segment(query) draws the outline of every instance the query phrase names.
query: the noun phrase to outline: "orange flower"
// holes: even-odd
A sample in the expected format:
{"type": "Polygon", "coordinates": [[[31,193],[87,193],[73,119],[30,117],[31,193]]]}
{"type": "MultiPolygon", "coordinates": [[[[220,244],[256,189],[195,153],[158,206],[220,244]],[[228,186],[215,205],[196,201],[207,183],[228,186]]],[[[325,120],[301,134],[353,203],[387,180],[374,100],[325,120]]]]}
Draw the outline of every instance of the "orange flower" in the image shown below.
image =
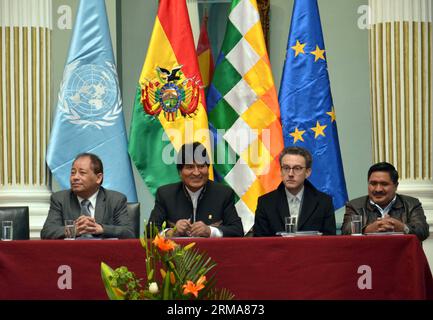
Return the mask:
{"type": "Polygon", "coordinates": [[[175,276],[173,272],[170,272],[170,281],[172,285],[174,285],[176,281],[175,278],[175,276]]]}
{"type": "Polygon", "coordinates": [[[176,243],[172,241],[158,235],[156,235],[154,241],[153,239],[153,244],[154,244],[162,251],[168,251],[172,250],[176,247],[176,243]]]}
{"type": "Polygon", "coordinates": [[[189,280],[187,282],[183,287],[184,289],[183,294],[186,295],[189,293],[193,294],[197,299],[198,295],[198,291],[202,290],[205,286],[204,285],[205,280],[206,282],[206,278],[205,276],[201,276],[198,280],[196,284],[189,280]]]}
{"type": "Polygon", "coordinates": [[[123,298],[124,300],[124,296],[127,294],[125,292],[120,289],[116,287],[112,287],[114,294],[119,298],[123,298]]]}

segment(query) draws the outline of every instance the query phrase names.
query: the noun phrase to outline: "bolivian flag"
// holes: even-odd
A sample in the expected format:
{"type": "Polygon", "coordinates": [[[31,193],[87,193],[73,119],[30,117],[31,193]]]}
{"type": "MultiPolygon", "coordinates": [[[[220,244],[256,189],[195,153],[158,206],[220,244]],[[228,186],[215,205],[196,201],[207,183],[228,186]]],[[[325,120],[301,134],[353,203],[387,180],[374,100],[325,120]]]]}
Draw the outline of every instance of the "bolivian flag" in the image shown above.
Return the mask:
{"type": "Polygon", "coordinates": [[[200,30],[200,34],[197,47],[197,52],[199,65],[202,78],[205,88],[206,89],[209,85],[213,75],[214,68],[214,64],[211,47],[208,35],[207,28],[208,15],[205,13],[200,30]]]}
{"type": "MultiPolygon", "coordinates": [[[[146,57],[137,88],[131,124],[129,145],[128,149],[132,159],[150,191],[154,194],[158,187],[165,184],[179,181],[176,165],[176,155],[182,144],[197,141],[205,145],[211,156],[207,116],[205,105],[203,85],[201,78],[187,9],[185,0],[161,0],[146,57]]],[[[209,177],[213,179],[212,169],[209,177]]]]}

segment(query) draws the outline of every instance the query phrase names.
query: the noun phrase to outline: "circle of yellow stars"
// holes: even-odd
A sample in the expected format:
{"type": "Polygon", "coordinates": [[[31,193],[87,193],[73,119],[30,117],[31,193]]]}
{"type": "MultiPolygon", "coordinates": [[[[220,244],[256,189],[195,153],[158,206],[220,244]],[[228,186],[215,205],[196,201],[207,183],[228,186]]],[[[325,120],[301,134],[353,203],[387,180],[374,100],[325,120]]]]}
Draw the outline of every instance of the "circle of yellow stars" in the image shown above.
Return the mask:
{"type": "MultiPolygon", "coordinates": [[[[317,62],[319,59],[326,60],[324,55],[325,51],[324,49],[322,50],[317,44],[315,50],[309,53],[315,56],[315,58],[314,62],[317,62]]],[[[293,49],[295,52],[295,57],[297,57],[300,53],[305,54],[305,53],[304,49],[307,43],[303,43],[303,44],[298,40],[297,39],[295,46],[292,46],[291,49],[293,49]]]]}
{"type": "MultiPolygon", "coordinates": [[[[319,121],[316,121],[316,126],[309,129],[314,132],[315,136],[314,138],[316,139],[320,136],[326,137],[324,130],[329,125],[321,125],[319,121]]],[[[300,130],[296,127],[294,132],[289,133],[294,139],[293,143],[297,143],[295,142],[300,141],[304,142],[303,134],[305,134],[306,130],[300,130]]],[[[335,110],[333,106],[331,112],[326,112],[326,113],[331,119],[331,123],[335,121],[336,121],[335,110]]]]}
{"type": "MultiPolygon", "coordinates": [[[[326,129],[327,125],[321,125],[319,121],[316,121],[316,126],[309,129],[315,133],[315,140],[320,136],[326,137],[324,130],[326,129]]],[[[305,47],[307,43],[301,43],[298,39],[295,45],[291,47],[295,52],[295,58],[300,54],[305,54],[305,47]]],[[[310,52],[315,58],[314,62],[317,62],[319,59],[326,60],[324,55],[325,51],[324,49],[322,50],[317,44],[315,50],[310,52]]],[[[294,132],[289,134],[294,138],[294,144],[298,141],[304,142],[303,135],[307,130],[300,130],[296,127],[294,132]]],[[[331,123],[335,121],[336,119],[334,107],[333,106],[331,111],[325,113],[331,117],[331,123]]]]}

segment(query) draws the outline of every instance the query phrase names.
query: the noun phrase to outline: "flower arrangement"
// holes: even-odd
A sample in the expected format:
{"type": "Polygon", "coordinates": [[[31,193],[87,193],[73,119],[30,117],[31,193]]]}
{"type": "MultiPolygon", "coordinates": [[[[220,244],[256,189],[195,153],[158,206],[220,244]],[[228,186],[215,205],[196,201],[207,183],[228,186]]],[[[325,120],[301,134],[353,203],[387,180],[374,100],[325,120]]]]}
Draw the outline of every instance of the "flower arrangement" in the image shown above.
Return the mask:
{"type": "MultiPolygon", "coordinates": [[[[226,289],[215,289],[215,274],[208,274],[217,264],[205,253],[201,253],[194,247],[196,243],[191,243],[185,246],[181,246],[172,240],[166,238],[164,233],[160,233],[157,228],[151,225],[149,229],[150,240],[148,240],[146,227],[144,237],[139,239],[145,251],[146,273],[146,281],[137,278],[134,272],[129,271],[127,267],[122,266],[114,270],[101,261],[101,275],[108,297],[113,300],[140,300],[144,299],[155,300],[182,300],[197,299],[220,300],[231,300],[235,296],[226,289]]],[[[163,224],[162,230],[166,229],[163,224]]]]}

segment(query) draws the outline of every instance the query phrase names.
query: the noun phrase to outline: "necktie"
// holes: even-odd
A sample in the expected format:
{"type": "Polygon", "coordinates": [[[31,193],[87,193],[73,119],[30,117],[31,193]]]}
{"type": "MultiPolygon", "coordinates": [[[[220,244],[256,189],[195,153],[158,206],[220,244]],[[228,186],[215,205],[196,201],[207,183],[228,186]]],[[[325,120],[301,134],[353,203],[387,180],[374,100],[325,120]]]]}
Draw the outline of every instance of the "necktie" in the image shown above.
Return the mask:
{"type": "Polygon", "coordinates": [[[299,206],[299,201],[297,197],[292,197],[289,203],[289,207],[290,215],[293,216],[298,216],[299,206]]]}
{"type": "MultiPolygon", "coordinates": [[[[90,216],[91,216],[90,209],[89,210],[91,202],[87,199],[81,201],[81,215],[90,216]]],[[[93,238],[93,235],[85,233],[80,236],[80,238],[93,238]]]]}
{"type": "Polygon", "coordinates": [[[81,201],[81,214],[87,216],[91,216],[90,209],[89,210],[91,202],[87,199],[81,201]]]}

